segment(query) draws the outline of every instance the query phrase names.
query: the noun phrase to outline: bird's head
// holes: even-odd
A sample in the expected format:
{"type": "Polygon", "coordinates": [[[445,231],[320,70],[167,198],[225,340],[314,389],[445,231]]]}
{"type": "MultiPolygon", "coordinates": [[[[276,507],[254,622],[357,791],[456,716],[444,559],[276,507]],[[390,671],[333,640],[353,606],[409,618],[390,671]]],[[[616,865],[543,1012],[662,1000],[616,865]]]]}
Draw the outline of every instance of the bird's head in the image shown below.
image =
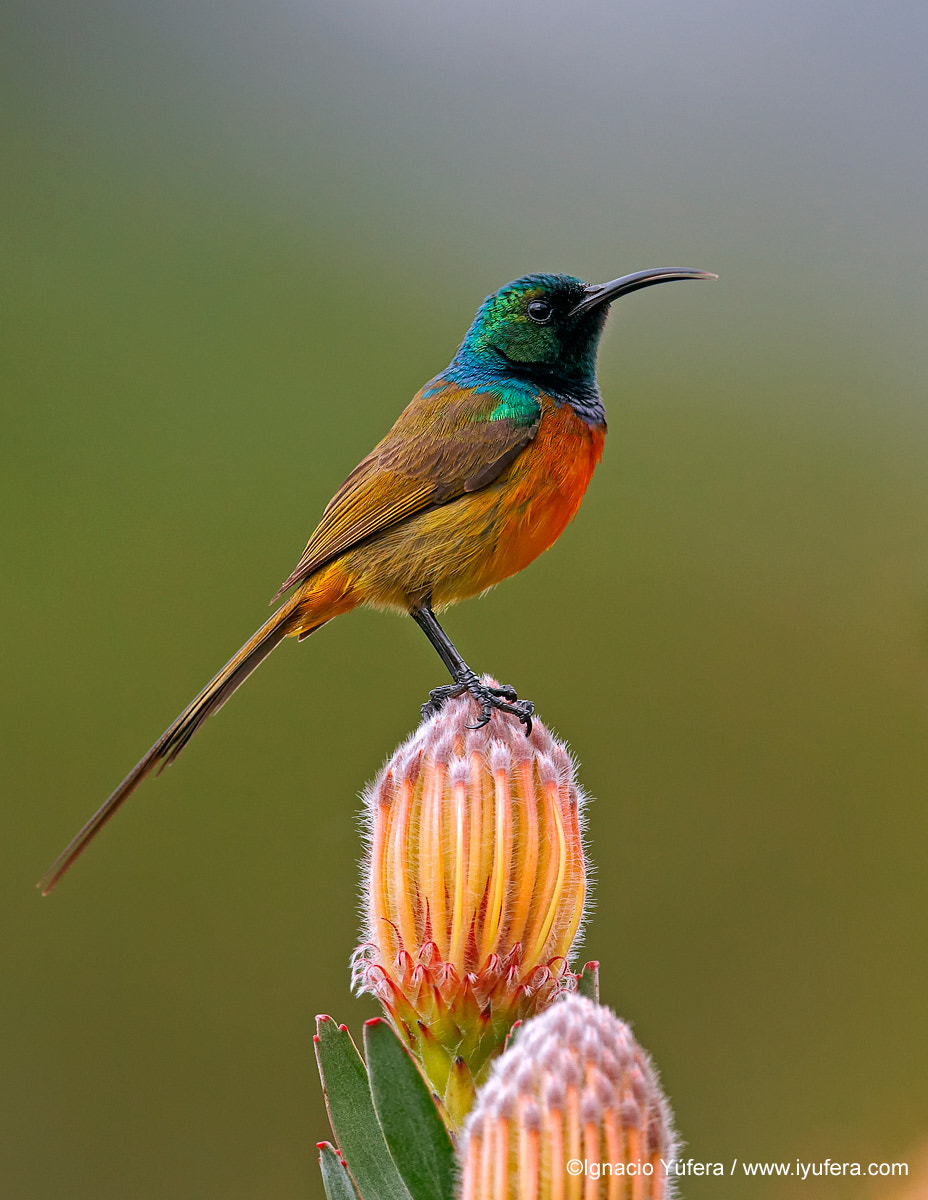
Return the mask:
{"type": "Polygon", "coordinates": [[[575,277],[557,274],[530,274],[513,281],[488,297],[481,305],[458,353],[458,360],[511,370],[514,375],[529,377],[541,383],[548,379],[583,385],[594,378],[597,347],[610,304],[619,297],[651,285],[671,280],[717,278],[710,273],[689,269],[658,268],[628,275],[600,285],[587,285],[575,277]]]}

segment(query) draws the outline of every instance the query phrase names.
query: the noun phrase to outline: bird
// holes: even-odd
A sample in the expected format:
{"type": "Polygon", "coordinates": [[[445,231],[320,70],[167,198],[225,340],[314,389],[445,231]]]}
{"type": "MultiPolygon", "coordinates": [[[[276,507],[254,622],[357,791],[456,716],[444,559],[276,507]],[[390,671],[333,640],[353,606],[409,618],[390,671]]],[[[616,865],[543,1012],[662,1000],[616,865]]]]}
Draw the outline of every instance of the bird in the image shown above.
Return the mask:
{"type": "Polygon", "coordinates": [[[432,689],[422,715],[435,713],[448,698],[469,692],[479,707],[476,727],[488,724],[495,709],[516,716],[529,734],[534,706],[508,686],[494,686],[480,678],[463,659],[435,616],[453,603],[481,593],[527,566],[556,540],[575,515],[603,450],[607,416],[595,376],[597,351],[610,304],[631,293],[667,281],[718,278],[713,273],[693,269],[659,268],[635,272],[594,286],[564,274],[526,274],[486,297],[450,364],[417,393],[387,434],[348,476],[326,508],[299,561],[271,602],[291,593],[165,731],[62,852],[38,885],[46,896],[145,777],[172,762],[207,717],[218,710],[277,645],[288,636],[304,640],[328,622],[360,605],[409,613],[424,632],[450,674],[452,683],[432,689]]]}

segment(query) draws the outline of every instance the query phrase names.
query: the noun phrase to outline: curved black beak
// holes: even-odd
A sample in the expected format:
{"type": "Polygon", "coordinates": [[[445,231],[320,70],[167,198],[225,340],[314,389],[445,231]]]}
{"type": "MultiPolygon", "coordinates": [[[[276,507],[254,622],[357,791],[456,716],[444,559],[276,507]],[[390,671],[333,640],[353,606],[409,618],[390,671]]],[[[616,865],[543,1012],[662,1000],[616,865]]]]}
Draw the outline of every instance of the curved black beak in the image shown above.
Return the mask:
{"type": "Polygon", "coordinates": [[[715,279],[719,277],[712,273],[694,269],[655,268],[630,274],[599,285],[589,285],[584,290],[584,298],[567,315],[572,317],[589,311],[601,305],[610,303],[617,298],[643,288],[666,281],[693,279],[715,279]]]}

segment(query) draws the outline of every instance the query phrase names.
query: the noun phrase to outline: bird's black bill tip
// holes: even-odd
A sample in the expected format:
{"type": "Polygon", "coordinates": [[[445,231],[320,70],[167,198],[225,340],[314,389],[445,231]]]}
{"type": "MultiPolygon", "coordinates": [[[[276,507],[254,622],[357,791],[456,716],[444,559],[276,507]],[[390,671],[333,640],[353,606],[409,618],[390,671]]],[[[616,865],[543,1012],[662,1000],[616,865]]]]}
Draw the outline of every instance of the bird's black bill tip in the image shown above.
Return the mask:
{"type": "Polygon", "coordinates": [[[570,311],[569,316],[575,316],[592,310],[630,293],[659,283],[676,280],[701,279],[715,280],[719,276],[711,272],[687,268],[657,268],[640,271],[598,285],[590,285],[585,288],[584,298],[570,311]]]}

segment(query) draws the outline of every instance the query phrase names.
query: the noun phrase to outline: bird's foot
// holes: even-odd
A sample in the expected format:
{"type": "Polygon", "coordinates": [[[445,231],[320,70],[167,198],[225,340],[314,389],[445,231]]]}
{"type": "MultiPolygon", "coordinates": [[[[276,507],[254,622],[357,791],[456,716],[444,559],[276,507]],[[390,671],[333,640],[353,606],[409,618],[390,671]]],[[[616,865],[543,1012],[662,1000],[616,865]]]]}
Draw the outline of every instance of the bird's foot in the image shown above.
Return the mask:
{"type": "Polygon", "coordinates": [[[507,685],[495,687],[484,684],[472,670],[466,668],[456,674],[454,683],[433,689],[430,693],[430,699],[422,707],[423,718],[428,718],[436,714],[448,699],[456,698],[467,692],[477,701],[481,711],[476,723],[467,727],[473,729],[481,728],[489,723],[494,709],[514,715],[525,727],[526,737],[531,733],[534,704],[529,701],[519,700],[515,689],[507,685]]]}

